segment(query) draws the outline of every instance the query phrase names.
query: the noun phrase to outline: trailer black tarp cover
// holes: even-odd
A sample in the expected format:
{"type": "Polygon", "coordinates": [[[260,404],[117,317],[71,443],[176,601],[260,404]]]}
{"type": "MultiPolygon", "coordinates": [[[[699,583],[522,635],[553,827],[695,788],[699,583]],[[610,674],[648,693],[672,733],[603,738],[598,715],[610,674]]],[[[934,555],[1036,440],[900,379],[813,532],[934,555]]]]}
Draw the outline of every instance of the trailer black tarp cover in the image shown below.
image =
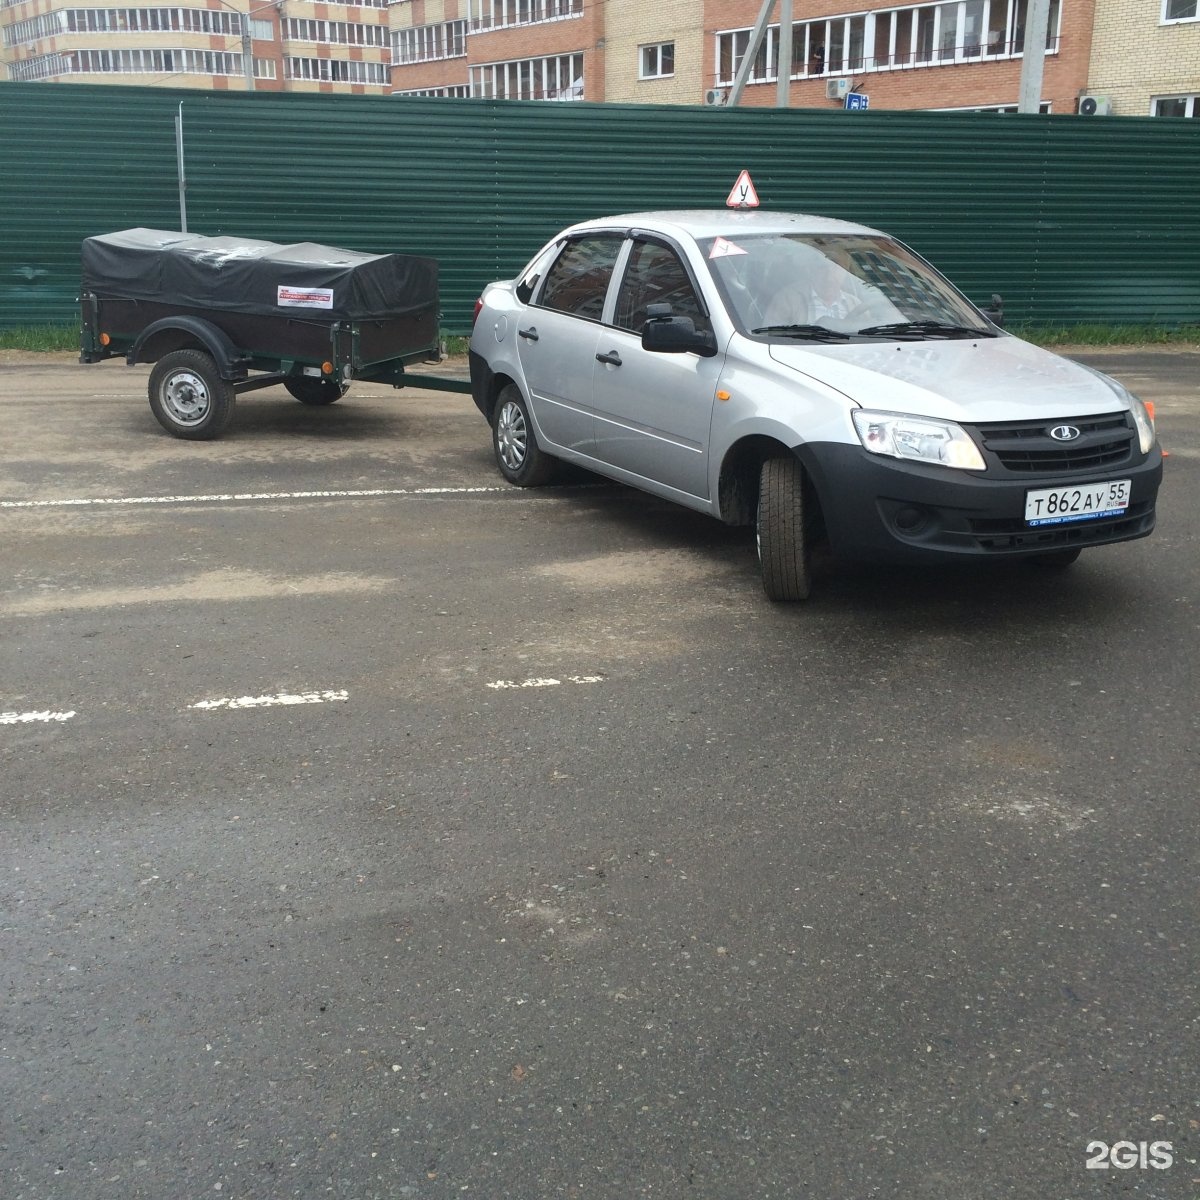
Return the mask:
{"type": "Polygon", "coordinates": [[[287,245],[233,237],[205,237],[141,227],[85,239],[82,244],[82,291],[99,296],[160,302],[187,308],[204,308],[260,315],[292,315],[303,309],[310,315],[355,320],[403,315],[436,307],[438,291],[437,260],[398,254],[374,255],[311,243],[287,245]]]}

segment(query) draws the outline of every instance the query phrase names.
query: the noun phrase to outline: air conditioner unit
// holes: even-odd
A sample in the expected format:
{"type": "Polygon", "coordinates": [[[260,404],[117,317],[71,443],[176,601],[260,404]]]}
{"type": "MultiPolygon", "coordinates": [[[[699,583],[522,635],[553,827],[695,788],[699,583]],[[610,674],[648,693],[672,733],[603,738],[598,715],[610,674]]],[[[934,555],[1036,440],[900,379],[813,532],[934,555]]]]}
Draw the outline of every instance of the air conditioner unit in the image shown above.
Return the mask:
{"type": "Polygon", "coordinates": [[[706,90],[704,97],[704,104],[708,106],[722,106],[726,104],[727,94],[725,90],[717,88],[706,90]]]}
{"type": "Polygon", "coordinates": [[[826,80],[826,98],[830,100],[844,100],[849,93],[850,89],[850,80],[846,78],[838,78],[826,80]]]}
{"type": "Polygon", "coordinates": [[[1089,94],[1080,95],[1078,106],[1078,115],[1091,116],[1106,116],[1112,113],[1112,104],[1108,97],[1089,94]]]}

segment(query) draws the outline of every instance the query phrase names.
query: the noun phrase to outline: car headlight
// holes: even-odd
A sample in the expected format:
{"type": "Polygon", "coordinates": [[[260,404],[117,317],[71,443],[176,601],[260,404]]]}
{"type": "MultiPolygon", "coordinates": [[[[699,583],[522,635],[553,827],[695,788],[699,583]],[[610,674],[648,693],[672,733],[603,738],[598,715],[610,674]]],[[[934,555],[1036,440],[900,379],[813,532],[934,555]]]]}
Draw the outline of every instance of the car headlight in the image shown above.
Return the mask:
{"type": "Polygon", "coordinates": [[[928,418],[858,409],[852,413],[855,428],[865,449],[871,453],[968,470],[986,470],[986,465],[976,444],[960,426],[952,422],[928,418]]]}
{"type": "Polygon", "coordinates": [[[1132,415],[1138,431],[1139,443],[1142,454],[1150,453],[1155,441],[1155,427],[1154,420],[1146,404],[1131,393],[1127,393],[1131,404],[1132,415]]]}

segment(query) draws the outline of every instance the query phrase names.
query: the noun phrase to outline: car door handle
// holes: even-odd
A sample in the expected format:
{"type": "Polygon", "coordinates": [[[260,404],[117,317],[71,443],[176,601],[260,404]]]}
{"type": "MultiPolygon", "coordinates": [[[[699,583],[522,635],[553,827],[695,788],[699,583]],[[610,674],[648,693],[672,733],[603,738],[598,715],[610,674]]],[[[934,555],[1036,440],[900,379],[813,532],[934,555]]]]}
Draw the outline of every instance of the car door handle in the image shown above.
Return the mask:
{"type": "Polygon", "coordinates": [[[617,366],[622,365],[622,361],[618,352],[614,350],[610,352],[596,355],[596,361],[610,365],[617,366]]]}
{"type": "Polygon", "coordinates": [[[535,327],[532,326],[527,329],[518,331],[520,337],[521,337],[532,342],[539,340],[539,336],[535,327]]]}

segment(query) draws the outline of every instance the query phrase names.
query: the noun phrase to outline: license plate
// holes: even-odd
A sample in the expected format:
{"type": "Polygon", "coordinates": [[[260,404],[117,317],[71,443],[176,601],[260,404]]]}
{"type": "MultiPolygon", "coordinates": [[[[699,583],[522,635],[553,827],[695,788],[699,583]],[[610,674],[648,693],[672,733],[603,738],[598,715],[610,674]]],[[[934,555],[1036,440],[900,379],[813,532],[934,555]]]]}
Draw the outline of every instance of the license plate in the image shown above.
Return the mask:
{"type": "Polygon", "coordinates": [[[1042,526],[1077,522],[1118,515],[1128,509],[1131,483],[1128,479],[1083,485],[1033,490],[1026,493],[1025,520],[1029,526],[1042,526]]]}

